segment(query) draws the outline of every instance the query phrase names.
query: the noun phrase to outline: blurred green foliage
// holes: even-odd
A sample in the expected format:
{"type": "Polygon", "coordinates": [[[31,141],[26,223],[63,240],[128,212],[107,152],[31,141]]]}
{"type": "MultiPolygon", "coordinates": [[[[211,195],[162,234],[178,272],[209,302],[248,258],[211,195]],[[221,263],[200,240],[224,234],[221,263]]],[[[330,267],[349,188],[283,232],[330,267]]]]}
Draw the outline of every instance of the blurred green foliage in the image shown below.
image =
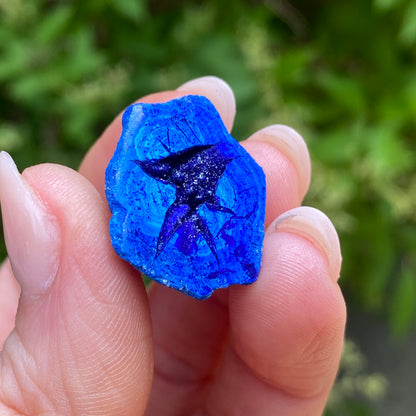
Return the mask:
{"type": "Polygon", "coordinates": [[[349,300],[385,315],[397,333],[404,334],[415,323],[416,309],[416,140],[416,3],[411,0],[355,0],[231,1],[83,0],[0,0],[0,147],[12,153],[20,168],[44,161],[63,163],[76,168],[85,152],[111,119],[128,103],[147,93],[176,87],[190,78],[210,74],[224,78],[234,88],[238,106],[234,137],[241,139],[267,124],[278,123],[289,124],[302,133],[309,145],[313,163],[313,179],[306,202],[328,213],[340,232],[344,261],[341,283],[349,300]]]}
{"type": "Polygon", "coordinates": [[[382,399],[386,392],[388,387],[388,382],[382,374],[378,373],[366,374],[366,358],[355,343],[347,339],[345,343],[338,379],[333,388],[326,408],[325,416],[371,416],[373,413],[369,403],[382,399]]]}
{"type": "MultiPolygon", "coordinates": [[[[304,136],[310,149],[313,165],[313,177],[306,203],[327,212],[340,232],[344,261],[341,283],[349,301],[385,315],[397,334],[404,334],[414,325],[416,314],[416,25],[416,3],[411,0],[292,0],[171,1],[167,0],[0,0],[0,148],[12,153],[20,168],[46,161],[77,167],[86,151],[113,117],[126,105],[141,96],[161,89],[172,89],[191,78],[211,74],[224,78],[234,89],[238,106],[234,137],[243,139],[259,128],[272,123],[290,124],[304,136]]],[[[342,379],[333,408],[336,414],[342,392],[342,379]]],[[[342,414],[368,414],[364,407],[349,413],[344,407],[342,414]]]]}
{"type": "Polygon", "coordinates": [[[45,0],[0,0],[0,147],[12,153],[21,168],[45,160],[77,167],[84,153],[110,120],[128,103],[140,96],[158,90],[172,88],[193,77],[212,73],[226,79],[235,91],[238,109],[234,137],[243,138],[266,124],[286,123],[299,130],[307,140],[313,160],[313,180],[306,203],[326,211],[340,231],[344,256],[343,285],[351,300],[386,314],[398,333],[403,333],[414,324],[416,299],[416,179],[415,156],[416,114],[416,5],[410,0],[272,1],[210,1],[90,0],[57,1],[45,0]]]}
{"type": "Polygon", "coordinates": [[[414,321],[416,300],[415,259],[416,239],[415,214],[416,198],[415,143],[416,123],[416,7],[413,1],[393,0],[316,2],[231,1],[225,6],[219,1],[169,3],[144,0],[71,1],[23,0],[0,0],[0,147],[13,153],[21,167],[42,161],[54,161],[76,167],[84,153],[111,118],[125,105],[141,95],[166,88],[173,88],[189,78],[206,74],[216,74],[227,80],[235,90],[239,108],[234,136],[241,138],[268,123],[287,123],[298,129],[307,139],[313,159],[313,181],[307,201],[328,213],[341,233],[344,260],[343,283],[352,299],[376,310],[385,311],[398,332],[405,332],[414,321]]]}

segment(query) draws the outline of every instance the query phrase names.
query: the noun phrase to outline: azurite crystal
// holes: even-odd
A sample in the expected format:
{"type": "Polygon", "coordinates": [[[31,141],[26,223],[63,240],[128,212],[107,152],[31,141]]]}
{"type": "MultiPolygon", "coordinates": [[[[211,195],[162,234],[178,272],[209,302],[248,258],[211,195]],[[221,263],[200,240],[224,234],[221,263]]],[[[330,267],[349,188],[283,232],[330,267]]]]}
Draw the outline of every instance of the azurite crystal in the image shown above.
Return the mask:
{"type": "Polygon", "coordinates": [[[128,107],[123,116],[123,130],[116,150],[106,170],[106,196],[113,215],[110,221],[111,240],[115,250],[125,260],[154,280],[199,299],[207,298],[215,289],[227,287],[231,284],[250,284],[256,280],[260,268],[264,227],[265,201],[265,180],[263,171],[243,148],[229,135],[218,113],[209,100],[201,96],[187,96],[160,104],[136,104],[128,107]]]}

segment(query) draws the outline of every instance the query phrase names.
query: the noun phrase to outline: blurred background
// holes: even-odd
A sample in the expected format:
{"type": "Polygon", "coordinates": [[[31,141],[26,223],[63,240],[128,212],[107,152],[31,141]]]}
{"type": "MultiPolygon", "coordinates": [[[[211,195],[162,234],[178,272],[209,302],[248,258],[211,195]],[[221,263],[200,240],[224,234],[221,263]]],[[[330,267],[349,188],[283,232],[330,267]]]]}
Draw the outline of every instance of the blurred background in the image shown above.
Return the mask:
{"type": "MultiPolygon", "coordinates": [[[[165,89],[173,89],[189,79],[210,74],[224,78],[235,91],[238,110],[233,135],[238,139],[245,138],[257,129],[273,123],[287,124],[298,130],[307,141],[312,156],[313,180],[305,204],[315,206],[328,214],[340,232],[344,262],[341,283],[349,308],[347,341],[340,373],[325,415],[412,415],[416,406],[416,140],[416,2],[412,0],[204,0],[195,1],[143,0],[0,0],[0,148],[11,153],[21,168],[46,161],[60,163],[76,168],[85,152],[115,115],[128,104],[142,95],[165,89]]],[[[4,244],[0,252],[5,255],[4,244]]]]}

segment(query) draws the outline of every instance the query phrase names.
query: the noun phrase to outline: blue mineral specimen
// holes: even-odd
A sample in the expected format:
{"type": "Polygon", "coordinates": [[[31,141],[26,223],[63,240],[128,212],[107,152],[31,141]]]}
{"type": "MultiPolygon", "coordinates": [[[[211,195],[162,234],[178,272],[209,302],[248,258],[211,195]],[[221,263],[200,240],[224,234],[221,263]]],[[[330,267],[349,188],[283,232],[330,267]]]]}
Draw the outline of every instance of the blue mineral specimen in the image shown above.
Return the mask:
{"type": "Polygon", "coordinates": [[[264,232],[265,198],[265,178],[262,170],[245,150],[228,133],[218,113],[209,100],[201,96],[187,96],[160,104],[136,104],[127,108],[123,116],[123,130],[115,152],[106,170],[106,195],[112,214],[110,222],[110,235],[115,250],[124,259],[151,278],[158,282],[199,299],[206,299],[216,288],[224,288],[236,283],[249,284],[255,281],[259,273],[264,232]]]}

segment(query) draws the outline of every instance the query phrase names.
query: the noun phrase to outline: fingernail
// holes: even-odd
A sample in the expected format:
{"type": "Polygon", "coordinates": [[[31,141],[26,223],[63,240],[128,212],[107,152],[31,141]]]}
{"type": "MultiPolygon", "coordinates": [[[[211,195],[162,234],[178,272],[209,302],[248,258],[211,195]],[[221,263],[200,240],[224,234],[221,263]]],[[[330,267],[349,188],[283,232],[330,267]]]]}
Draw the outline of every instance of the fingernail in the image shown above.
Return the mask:
{"type": "Polygon", "coordinates": [[[57,271],[59,260],[59,228],[56,218],[50,213],[21,176],[11,156],[3,151],[0,155],[0,199],[5,240],[8,253],[15,277],[21,286],[23,295],[38,296],[44,293],[52,283],[57,271]]]}
{"type": "Polygon", "coordinates": [[[280,216],[272,223],[267,232],[282,231],[293,233],[305,238],[312,242],[326,257],[328,261],[330,275],[333,280],[337,281],[340,275],[342,259],[339,240],[337,233],[332,223],[327,216],[317,209],[309,207],[299,207],[288,211],[280,216]]]}
{"type": "Polygon", "coordinates": [[[311,167],[309,155],[306,144],[300,134],[290,127],[276,124],[264,128],[258,131],[248,139],[260,140],[271,144],[277,148],[285,156],[293,163],[298,173],[299,179],[299,189],[301,200],[305,195],[309,186],[311,171],[311,167]]]}
{"type": "Polygon", "coordinates": [[[236,110],[236,104],[233,92],[230,86],[223,80],[214,76],[206,76],[190,80],[176,89],[179,91],[185,91],[191,94],[202,95],[208,98],[214,105],[219,113],[220,113],[224,123],[228,130],[231,131],[235,116],[236,110]]]}

